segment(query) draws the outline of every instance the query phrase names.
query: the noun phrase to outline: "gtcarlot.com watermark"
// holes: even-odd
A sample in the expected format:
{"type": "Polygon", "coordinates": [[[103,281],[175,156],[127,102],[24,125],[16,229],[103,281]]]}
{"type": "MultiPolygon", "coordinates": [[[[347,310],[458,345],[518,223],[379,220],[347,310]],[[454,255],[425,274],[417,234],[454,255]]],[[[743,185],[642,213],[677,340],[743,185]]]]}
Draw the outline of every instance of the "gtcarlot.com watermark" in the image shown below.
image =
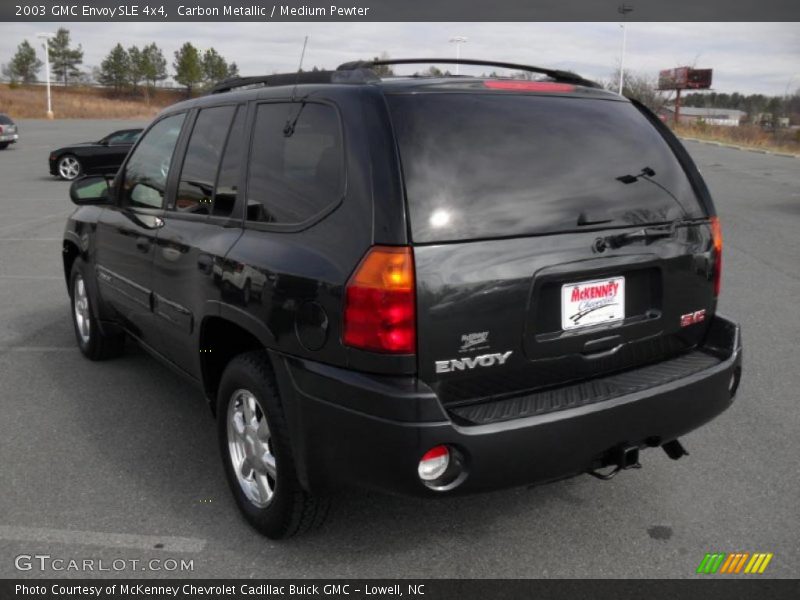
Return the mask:
{"type": "Polygon", "coordinates": [[[68,572],[137,572],[145,571],[168,572],[189,572],[194,571],[194,560],[164,558],[143,560],[127,558],[108,559],[100,558],[81,558],[54,556],[47,554],[20,554],[15,557],[14,564],[17,571],[68,572]]]}

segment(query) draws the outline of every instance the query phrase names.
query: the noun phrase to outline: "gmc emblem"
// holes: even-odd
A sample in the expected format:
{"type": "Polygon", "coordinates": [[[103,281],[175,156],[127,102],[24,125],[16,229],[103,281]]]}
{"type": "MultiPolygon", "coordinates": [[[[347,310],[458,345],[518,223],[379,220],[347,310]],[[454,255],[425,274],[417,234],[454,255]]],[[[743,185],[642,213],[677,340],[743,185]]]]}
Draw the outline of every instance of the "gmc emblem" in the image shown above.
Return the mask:
{"type": "Polygon", "coordinates": [[[694,324],[699,323],[705,320],[706,310],[702,309],[694,312],[685,314],[681,316],[680,321],[681,327],[685,327],[694,324]]]}

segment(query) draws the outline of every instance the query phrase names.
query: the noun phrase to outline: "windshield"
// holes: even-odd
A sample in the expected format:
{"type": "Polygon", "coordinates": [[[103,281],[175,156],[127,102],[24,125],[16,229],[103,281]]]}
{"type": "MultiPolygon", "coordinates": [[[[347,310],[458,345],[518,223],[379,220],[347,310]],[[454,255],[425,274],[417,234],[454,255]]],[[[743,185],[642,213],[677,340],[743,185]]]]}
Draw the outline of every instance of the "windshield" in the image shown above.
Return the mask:
{"type": "Polygon", "coordinates": [[[683,169],[662,137],[632,104],[619,101],[503,93],[425,93],[387,95],[398,144],[405,179],[412,238],[419,243],[552,233],[589,227],[636,225],[705,216],[683,169]]]}

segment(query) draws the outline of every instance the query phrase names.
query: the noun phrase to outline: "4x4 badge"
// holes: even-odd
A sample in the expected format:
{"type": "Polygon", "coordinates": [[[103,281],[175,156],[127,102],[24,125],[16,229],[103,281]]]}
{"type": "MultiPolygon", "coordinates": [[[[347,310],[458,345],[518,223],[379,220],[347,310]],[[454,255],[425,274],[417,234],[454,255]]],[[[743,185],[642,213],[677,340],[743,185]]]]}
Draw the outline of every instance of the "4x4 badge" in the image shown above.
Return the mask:
{"type": "Polygon", "coordinates": [[[465,352],[474,349],[483,345],[488,345],[488,341],[489,331],[485,331],[481,332],[475,332],[461,335],[461,346],[459,349],[460,352],[465,352]]]}

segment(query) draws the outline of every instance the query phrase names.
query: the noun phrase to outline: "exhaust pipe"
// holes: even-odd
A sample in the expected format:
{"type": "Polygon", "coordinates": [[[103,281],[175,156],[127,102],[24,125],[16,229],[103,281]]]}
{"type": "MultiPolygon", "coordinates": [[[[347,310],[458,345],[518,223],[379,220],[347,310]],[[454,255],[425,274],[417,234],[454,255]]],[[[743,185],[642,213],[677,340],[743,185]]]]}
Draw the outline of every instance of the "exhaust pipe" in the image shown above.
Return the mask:
{"type": "Polygon", "coordinates": [[[681,457],[690,455],[687,450],[683,447],[679,440],[675,439],[662,445],[662,448],[669,458],[673,460],[679,460],[681,457]]]}

